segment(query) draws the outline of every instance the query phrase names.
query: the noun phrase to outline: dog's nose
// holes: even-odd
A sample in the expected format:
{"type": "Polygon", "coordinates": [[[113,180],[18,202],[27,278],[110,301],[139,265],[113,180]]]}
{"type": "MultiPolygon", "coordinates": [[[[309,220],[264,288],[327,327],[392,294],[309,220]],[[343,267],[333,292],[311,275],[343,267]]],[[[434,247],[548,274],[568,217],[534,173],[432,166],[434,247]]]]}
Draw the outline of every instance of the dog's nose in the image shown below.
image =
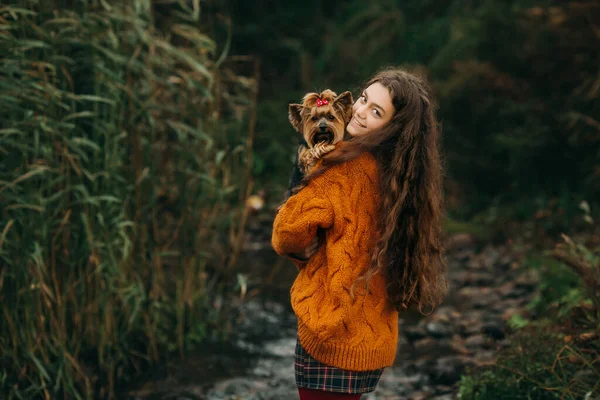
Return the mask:
{"type": "Polygon", "coordinates": [[[327,123],[325,121],[321,121],[319,125],[319,129],[322,131],[325,131],[327,128],[327,123]]]}

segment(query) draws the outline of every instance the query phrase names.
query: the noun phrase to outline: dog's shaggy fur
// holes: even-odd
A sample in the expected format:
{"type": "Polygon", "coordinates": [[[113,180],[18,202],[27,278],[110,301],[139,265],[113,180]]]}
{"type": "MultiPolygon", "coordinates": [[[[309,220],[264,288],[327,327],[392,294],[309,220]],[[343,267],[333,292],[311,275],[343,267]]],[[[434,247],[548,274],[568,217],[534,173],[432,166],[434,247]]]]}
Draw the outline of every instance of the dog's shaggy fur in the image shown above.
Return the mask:
{"type": "Polygon", "coordinates": [[[332,150],[338,142],[344,140],[346,133],[345,129],[352,115],[353,98],[351,92],[347,91],[339,95],[328,89],[318,93],[307,93],[303,98],[302,104],[289,104],[289,119],[292,125],[303,136],[298,148],[294,169],[291,176],[286,198],[292,194],[292,190],[299,185],[306,174],[313,168],[320,157],[332,150]],[[326,100],[327,104],[319,104],[317,103],[326,100]]]}

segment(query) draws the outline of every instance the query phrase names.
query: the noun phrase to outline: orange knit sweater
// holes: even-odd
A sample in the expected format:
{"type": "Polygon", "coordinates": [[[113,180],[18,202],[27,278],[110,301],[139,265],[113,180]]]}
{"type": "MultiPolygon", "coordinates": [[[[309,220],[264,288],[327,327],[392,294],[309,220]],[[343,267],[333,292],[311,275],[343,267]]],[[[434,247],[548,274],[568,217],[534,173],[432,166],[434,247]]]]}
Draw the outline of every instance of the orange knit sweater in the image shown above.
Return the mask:
{"type": "Polygon", "coordinates": [[[386,299],[385,279],[380,273],[372,277],[369,284],[369,294],[365,293],[364,285],[356,284],[352,300],[349,289],[356,278],[369,267],[372,251],[376,242],[375,217],[379,211],[378,178],[377,163],[370,153],[366,153],[355,159],[332,167],[322,175],[314,179],[296,195],[291,196],[279,211],[273,224],[272,246],[279,255],[299,253],[309,245],[316,234],[318,227],[325,230],[325,242],[307,262],[293,261],[299,267],[299,273],[291,289],[291,302],[298,320],[298,332],[300,343],[311,356],[328,365],[348,370],[360,371],[377,369],[392,365],[395,358],[398,338],[398,313],[386,299]]]}

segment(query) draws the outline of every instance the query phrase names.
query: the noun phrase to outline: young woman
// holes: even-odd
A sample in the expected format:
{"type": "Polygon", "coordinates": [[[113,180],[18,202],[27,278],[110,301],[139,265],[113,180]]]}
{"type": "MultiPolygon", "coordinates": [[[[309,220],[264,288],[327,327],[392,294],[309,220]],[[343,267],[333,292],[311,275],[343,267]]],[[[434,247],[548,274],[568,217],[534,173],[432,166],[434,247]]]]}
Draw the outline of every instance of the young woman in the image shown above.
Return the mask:
{"type": "Polygon", "coordinates": [[[341,143],[321,161],[305,179],[306,185],[280,208],[274,222],[272,244],[277,253],[291,257],[300,271],[291,289],[291,302],[298,319],[298,338],[295,363],[296,381],[301,399],[359,399],[361,394],[375,390],[383,369],[393,364],[396,355],[398,335],[398,312],[414,307],[422,313],[433,310],[442,300],[447,289],[441,243],[442,197],[442,166],[439,147],[440,133],[430,92],[424,80],[402,69],[385,69],[370,79],[353,107],[353,118],[346,128],[352,139],[341,143]],[[306,254],[309,258],[299,258],[298,254],[306,254]]]}

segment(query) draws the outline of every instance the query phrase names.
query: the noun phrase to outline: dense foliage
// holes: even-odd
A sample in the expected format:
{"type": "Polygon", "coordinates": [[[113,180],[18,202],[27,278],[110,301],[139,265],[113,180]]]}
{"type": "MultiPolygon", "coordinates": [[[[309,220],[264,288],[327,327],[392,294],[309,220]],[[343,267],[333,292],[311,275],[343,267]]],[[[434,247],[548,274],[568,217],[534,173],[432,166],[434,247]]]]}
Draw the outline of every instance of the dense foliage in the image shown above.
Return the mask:
{"type": "Polygon", "coordinates": [[[465,216],[496,206],[519,203],[519,209],[511,211],[516,217],[529,218],[552,203],[568,222],[576,211],[577,199],[586,198],[590,201],[598,197],[600,186],[600,55],[599,51],[600,4],[590,0],[575,2],[540,0],[483,1],[479,2],[456,0],[443,2],[415,0],[333,1],[312,0],[294,3],[229,0],[235,23],[233,51],[260,55],[262,59],[262,88],[255,162],[255,171],[265,184],[284,183],[296,138],[287,121],[286,103],[298,100],[305,91],[330,87],[338,91],[360,88],[360,83],[384,65],[401,65],[427,75],[434,85],[440,108],[448,175],[447,186],[450,206],[459,206],[465,216]]]}
{"type": "Polygon", "coordinates": [[[222,326],[212,307],[213,297],[234,265],[245,217],[240,205],[250,187],[247,117],[253,108],[254,76],[237,76],[224,60],[226,55],[206,33],[205,25],[213,21],[201,14],[197,3],[153,7],[148,1],[107,2],[103,1],[64,2],[43,0],[20,2],[0,8],[0,296],[0,398],[87,398],[112,395],[116,385],[136,371],[174,350],[182,352],[222,326]]]}

